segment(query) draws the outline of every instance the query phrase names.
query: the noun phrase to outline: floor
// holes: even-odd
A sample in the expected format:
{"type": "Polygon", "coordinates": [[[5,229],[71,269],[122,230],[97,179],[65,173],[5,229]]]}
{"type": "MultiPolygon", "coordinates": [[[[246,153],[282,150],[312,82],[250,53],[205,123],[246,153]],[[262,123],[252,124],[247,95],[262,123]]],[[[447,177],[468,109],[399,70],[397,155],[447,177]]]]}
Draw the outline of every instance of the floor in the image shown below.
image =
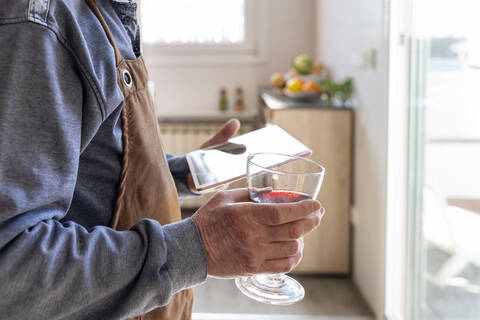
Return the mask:
{"type": "Polygon", "coordinates": [[[304,286],[306,294],[304,300],[296,304],[288,306],[274,306],[260,303],[246,297],[236,288],[233,280],[222,280],[209,278],[207,283],[195,289],[196,298],[194,309],[194,319],[202,320],[225,319],[245,320],[250,319],[260,319],[264,320],[271,319],[287,320],[294,319],[314,319],[359,320],[373,319],[372,313],[351,279],[340,277],[325,277],[297,276],[296,279],[304,286]]]}

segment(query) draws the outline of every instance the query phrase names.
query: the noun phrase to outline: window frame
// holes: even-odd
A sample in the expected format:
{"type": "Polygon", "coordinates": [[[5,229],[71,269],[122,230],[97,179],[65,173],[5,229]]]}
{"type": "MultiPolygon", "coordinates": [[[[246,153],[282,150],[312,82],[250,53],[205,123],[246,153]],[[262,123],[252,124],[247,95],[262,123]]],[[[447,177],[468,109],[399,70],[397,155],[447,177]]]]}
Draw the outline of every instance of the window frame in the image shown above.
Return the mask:
{"type": "MultiPolygon", "coordinates": [[[[259,37],[262,32],[258,32],[260,28],[259,18],[265,9],[260,3],[264,1],[245,0],[245,20],[246,28],[244,42],[236,44],[217,44],[213,43],[209,44],[179,44],[149,43],[142,43],[142,52],[157,64],[164,62],[170,64],[177,62],[181,63],[185,61],[198,61],[203,60],[208,63],[212,61],[215,56],[217,61],[224,57],[228,60],[252,60],[252,57],[258,57],[260,50],[259,37]]],[[[140,23],[141,25],[141,10],[139,10],[140,23]]]]}

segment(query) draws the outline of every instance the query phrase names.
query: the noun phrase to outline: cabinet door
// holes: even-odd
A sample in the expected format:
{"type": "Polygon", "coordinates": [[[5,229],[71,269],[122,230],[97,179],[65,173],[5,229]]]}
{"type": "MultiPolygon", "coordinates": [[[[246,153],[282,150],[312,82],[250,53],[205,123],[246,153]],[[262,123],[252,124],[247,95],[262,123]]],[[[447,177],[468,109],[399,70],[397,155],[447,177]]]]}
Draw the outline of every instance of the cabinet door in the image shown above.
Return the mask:
{"type": "Polygon", "coordinates": [[[318,198],[327,210],[320,227],[315,231],[306,237],[304,255],[303,260],[294,272],[301,273],[345,274],[350,272],[350,224],[349,216],[351,197],[351,169],[352,147],[352,112],[348,110],[321,110],[292,109],[288,110],[274,111],[269,112],[269,122],[278,125],[312,149],[313,153],[311,158],[323,165],[326,169],[324,181],[318,198]]]}

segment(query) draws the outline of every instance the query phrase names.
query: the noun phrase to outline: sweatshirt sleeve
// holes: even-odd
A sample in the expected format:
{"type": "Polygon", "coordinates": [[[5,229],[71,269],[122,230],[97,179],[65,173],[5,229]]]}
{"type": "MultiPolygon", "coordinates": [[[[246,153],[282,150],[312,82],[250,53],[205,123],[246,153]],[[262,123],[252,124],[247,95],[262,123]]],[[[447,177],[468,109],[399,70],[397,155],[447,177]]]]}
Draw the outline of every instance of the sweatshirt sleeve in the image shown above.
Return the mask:
{"type": "Polygon", "coordinates": [[[207,273],[206,259],[201,239],[194,222],[190,219],[164,226],[153,220],[143,220],[127,231],[117,231],[100,226],[88,230],[74,222],[62,222],[70,205],[75,187],[81,146],[84,85],[75,60],[59,41],[54,33],[45,27],[31,23],[0,25],[0,68],[4,78],[0,87],[0,314],[7,319],[122,319],[145,313],[153,308],[167,304],[172,294],[205,281],[207,273]]]}

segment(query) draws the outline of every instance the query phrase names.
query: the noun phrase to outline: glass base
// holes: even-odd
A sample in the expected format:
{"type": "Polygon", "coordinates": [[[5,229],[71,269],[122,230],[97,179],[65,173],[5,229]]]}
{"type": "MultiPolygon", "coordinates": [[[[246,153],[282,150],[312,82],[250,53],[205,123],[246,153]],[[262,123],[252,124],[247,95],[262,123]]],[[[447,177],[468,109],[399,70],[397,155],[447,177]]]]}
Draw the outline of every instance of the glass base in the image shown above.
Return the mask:
{"type": "Polygon", "coordinates": [[[305,292],[301,284],[292,278],[282,274],[269,275],[264,274],[260,275],[256,275],[251,277],[244,277],[235,279],[235,283],[242,293],[253,299],[263,303],[275,305],[289,305],[298,302],[304,298],[305,292]]]}

